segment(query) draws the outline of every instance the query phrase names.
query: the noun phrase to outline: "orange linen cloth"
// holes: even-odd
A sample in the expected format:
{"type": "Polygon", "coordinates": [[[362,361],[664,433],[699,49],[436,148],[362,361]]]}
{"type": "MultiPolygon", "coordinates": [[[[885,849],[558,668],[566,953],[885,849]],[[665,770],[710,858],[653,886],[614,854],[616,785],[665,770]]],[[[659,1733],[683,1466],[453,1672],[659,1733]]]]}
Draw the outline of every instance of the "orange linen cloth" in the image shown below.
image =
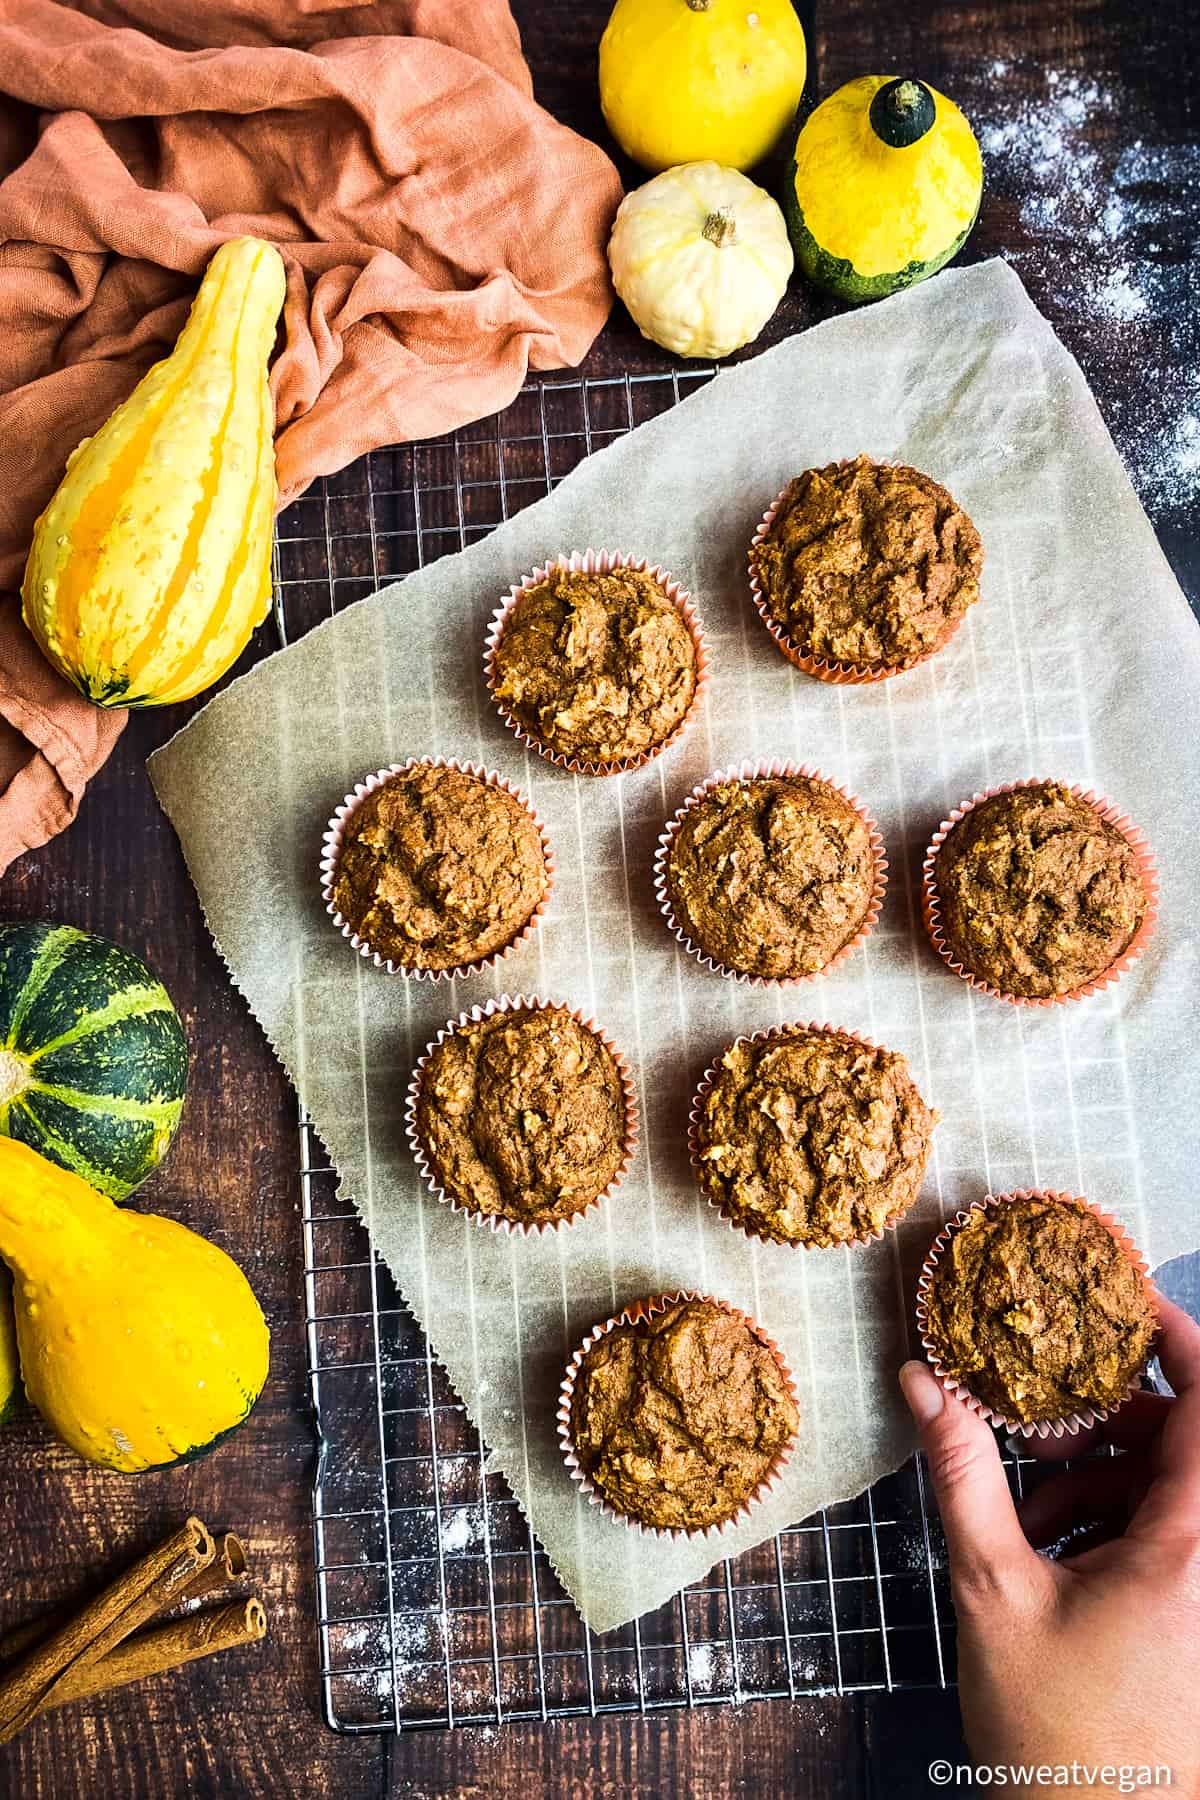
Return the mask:
{"type": "MultiPolygon", "coordinates": [[[[0,590],[18,587],[35,517],[59,482],[69,451],[100,424],[177,337],[204,266],[223,239],[248,232],[277,242],[288,264],[283,346],[272,368],[281,504],[374,446],[441,433],[507,405],[529,369],[576,364],[605,320],[611,297],[603,248],[621,188],[608,158],[539,109],[506,0],[89,0],[76,8],[46,0],[0,0],[0,590]]],[[[0,603],[0,870],[70,822],[88,777],[109,753],[125,715],[96,712],[40,662],[19,621],[18,600],[0,603]]]]}

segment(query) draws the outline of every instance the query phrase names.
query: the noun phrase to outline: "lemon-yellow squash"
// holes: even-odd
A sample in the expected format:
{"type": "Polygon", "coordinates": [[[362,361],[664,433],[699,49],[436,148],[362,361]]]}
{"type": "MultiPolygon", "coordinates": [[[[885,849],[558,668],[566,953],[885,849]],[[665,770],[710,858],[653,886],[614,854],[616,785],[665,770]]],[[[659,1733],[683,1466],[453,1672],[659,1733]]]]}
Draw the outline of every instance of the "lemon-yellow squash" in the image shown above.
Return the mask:
{"type": "Polygon", "coordinates": [[[0,1269],[0,1425],[4,1421],[14,1406],[20,1387],[20,1374],[14,1322],[10,1296],[10,1280],[6,1271],[0,1269]]]}
{"type": "Polygon", "coordinates": [[[600,97],[607,125],[627,155],[652,172],[684,163],[710,160],[743,171],[764,158],[790,126],[804,88],[806,69],[805,35],[790,0],[617,0],[601,41],[599,59],[600,97]]]}
{"type": "Polygon", "coordinates": [[[608,246],[614,286],[645,337],[684,357],[720,358],[754,339],[777,307],[794,264],[784,216],[772,197],[739,172],[708,162],[687,165],[664,172],[623,199],[608,246]]]}
{"type": "Polygon", "coordinates": [[[268,1331],[260,1308],[240,1268],[221,1250],[173,1220],[122,1210],[79,1178],[15,1140],[0,1137],[0,1255],[11,1269],[20,1365],[27,1395],[59,1436],[86,1459],[127,1473],[170,1464],[205,1450],[244,1419],[262,1388],[268,1368],[268,1331]]]}
{"type": "Polygon", "coordinates": [[[980,148],[966,118],[954,103],[919,80],[867,75],[846,84],[819,105],[801,129],[785,184],[784,202],[800,269],[813,283],[844,299],[857,302],[883,297],[928,277],[950,260],[963,245],[977,217],[983,187],[980,148]]]}
{"type": "Polygon", "coordinates": [[[51,663],[89,699],[104,706],[150,706],[183,700],[210,686],[236,659],[269,606],[271,531],[276,495],[272,409],[266,376],[285,288],[283,262],[273,246],[250,237],[224,243],[211,260],[185,326],[170,356],[153,367],[99,431],[71,454],[62,482],[36,525],[22,590],[25,621],[51,663]]]}

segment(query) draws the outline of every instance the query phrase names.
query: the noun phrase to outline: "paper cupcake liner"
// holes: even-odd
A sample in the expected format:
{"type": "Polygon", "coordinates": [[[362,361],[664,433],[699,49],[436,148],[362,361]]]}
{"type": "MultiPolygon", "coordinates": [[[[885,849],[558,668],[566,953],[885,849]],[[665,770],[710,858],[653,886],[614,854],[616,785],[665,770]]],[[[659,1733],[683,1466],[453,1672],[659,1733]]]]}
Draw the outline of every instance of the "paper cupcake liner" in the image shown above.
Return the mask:
{"type": "Polygon", "coordinates": [[[466,1011],[443,1026],[418,1059],[409,1084],[405,1110],[405,1131],[416,1166],[431,1194],[450,1209],[499,1234],[534,1237],[573,1225],[598,1208],[623,1182],[637,1150],[640,1133],[635,1083],[624,1057],[608,1035],[592,1018],[560,1001],[521,994],[491,999],[466,1011]],[[549,1009],[567,1011],[569,1016],[600,1040],[610,1053],[621,1081],[625,1118],[625,1139],[622,1160],[607,1186],[576,1212],[554,1220],[519,1221],[473,1209],[442,1189],[422,1145],[417,1126],[417,1112],[426,1065],[436,1048],[452,1033],[499,1013],[549,1009]]]}
{"type": "Polygon", "coordinates": [[[773,759],[766,763],[745,763],[727,771],[718,771],[696,786],[666,826],[658,842],[654,864],[654,892],[662,916],[681,947],[712,972],[754,987],[789,987],[833,972],[864,942],[878,919],[886,888],[888,864],[882,836],[872,816],[856,796],[816,768],[773,759]],[[866,913],[854,936],[819,970],[784,976],[765,976],[734,969],[714,959],[693,942],[675,916],[668,892],[667,870],[671,846],[686,814],[714,788],[728,782],[781,777],[818,780],[838,793],[858,815],[868,831],[874,864],[874,885],[866,913]]]}
{"type": "Polygon", "coordinates": [[[537,567],[512,587],[490,621],[485,647],[484,672],[489,694],[502,719],[520,743],[553,764],[572,773],[594,776],[620,774],[642,767],[677,742],[696,711],[710,680],[709,658],[701,624],[690,595],[668,572],[642,558],[590,547],[585,551],[561,555],[551,563],[537,567]],[[524,593],[546,581],[556,567],[575,572],[605,574],[623,567],[648,574],[680,612],[694,644],[696,656],[695,689],[687,710],[672,732],[658,744],[638,754],[613,761],[595,761],[566,754],[542,743],[509,711],[496,692],[496,653],[513,608],[524,593]]]}
{"type": "Polygon", "coordinates": [[[798,1404],[794,1381],[780,1347],[753,1318],[725,1300],[689,1289],[635,1301],[614,1316],[592,1328],[574,1354],[562,1382],[557,1413],[559,1443],[568,1473],[588,1502],[608,1518],[650,1539],[699,1541],[712,1539],[745,1517],[775,1488],[795,1446],[795,1433],[774,1458],[757,1486],[728,1518],[698,1530],[652,1527],[612,1507],[581,1466],[574,1451],[572,1428],[572,1407],[576,1377],[586,1353],[614,1328],[648,1319],[680,1301],[706,1300],[747,1325],[757,1339],[774,1356],[793,1404],[798,1404]]]}
{"type": "Polygon", "coordinates": [[[799,1031],[823,1034],[872,1049],[882,1048],[857,1031],[825,1023],[793,1022],[772,1026],[751,1034],[743,1034],[724,1047],[719,1056],[705,1072],[695,1093],[689,1113],[687,1141],[690,1164],[704,1198],[730,1229],[751,1241],[775,1246],[782,1250],[814,1251],[820,1249],[855,1248],[879,1241],[907,1215],[909,1207],[898,1210],[886,1218],[882,1226],[873,1232],[825,1246],[779,1240],[759,1233],[730,1213],[710,1195],[701,1178],[701,1161],[698,1141],[700,1117],[703,1104],[718,1075],[724,1056],[739,1043],[755,1044],[778,1040],[799,1031]]]}
{"type": "Polygon", "coordinates": [[[541,819],[518,788],[501,775],[478,764],[453,759],[423,757],[382,768],[359,782],[336,809],[324,833],[320,866],[321,891],[329,917],[359,955],[390,974],[401,974],[416,980],[439,981],[469,976],[492,969],[533,932],[548,904],[555,878],[555,856],[541,819]],[[477,777],[515,798],[537,826],[546,878],[543,894],[522,928],[509,942],[484,957],[443,969],[415,968],[384,957],[359,935],[333,904],[333,882],[346,824],[366,796],[396,775],[418,767],[447,768],[477,777]]]}
{"type": "Polygon", "coordinates": [[[1072,1436],[1081,1430],[1105,1421],[1139,1389],[1139,1375],[1135,1375],[1118,1401],[1107,1407],[1087,1406],[1071,1414],[1049,1421],[1021,1421],[1006,1417],[975,1396],[966,1384],[948,1373],[928,1335],[928,1298],[935,1267],[949,1242],[973,1212],[995,1207],[1011,1200],[1035,1198],[1068,1203],[1079,1201],[1106,1227],[1141,1280],[1152,1305],[1157,1301],[1146,1261],[1126,1231],[1111,1216],[1086,1198],[1055,1190],[1021,1189],[998,1195],[990,1195],[959,1212],[944,1225],[931,1244],[921,1268],[917,1286],[916,1317],[920,1340],[931,1368],[943,1387],[990,1423],[1013,1436],[1042,1438],[1072,1436]]]}
{"type": "Polygon", "coordinates": [[[1142,922],[1124,952],[1099,975],[1077,987],[1058,995],[1028,996],[1006,993],[965,968],[954,956],[942,934],[940,902],[936,881],[936,862],[939,851],[953,827],[982,802],[996,796],[1047,785],[1048,778],[1031,778],[985,790],[954,809],[938,830],[926,851],[922,872],[922,910],[924,922],[935,949],[953,971],[979,992],[1014,1005],[1043,1008],[1079,1000],[1107,988],[1142,955],[1157,917],[1158,879],[1153,857],[1143,835],[1127,815],[1121,813],[1114,805],[1078,784],[1058,784],[1089,806],[1124,837],[1135,855],[1146,896],[1146,910],[1142,922]]]}
{"type": "Polygon", "coordinates": [[[946,647],[963,623],[964,613],[950,620],[934,644],[920,655],[896,664],[859,665],[834,661],[802,652],[772,614],[760,586],[754,565],[753,552],[768,534],[791,485],[790,481],[776,496],[765,513],[752,539],[748,554],[749,581],[754,605],[775,645],[793,666],[816,679],[835,685],[864,685],[878,682],[909,671],[930,660],[946,647]]]}

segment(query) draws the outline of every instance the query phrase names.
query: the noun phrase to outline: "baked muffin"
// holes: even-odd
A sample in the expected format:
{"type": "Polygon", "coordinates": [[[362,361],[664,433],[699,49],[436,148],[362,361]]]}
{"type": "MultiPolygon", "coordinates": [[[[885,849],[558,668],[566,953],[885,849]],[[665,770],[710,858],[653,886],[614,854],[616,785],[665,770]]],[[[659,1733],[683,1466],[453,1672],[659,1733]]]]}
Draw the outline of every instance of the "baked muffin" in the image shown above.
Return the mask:
{"type": "Polygon", "coordinates": [[[695,696],[699,672],[696,643],[680,608],[650,573],[628,566],[603,572],[554,566],[543,581],[519,593],[507,614],[493,655],[492,691],[503,712],[545,751],[563,759],[604,766],[644,757],[665,743],[681,726],[695,696]]]}
{"type": "Polygon", "coordinates": [[[1120,1402],[1149,1355],[1158,1323],[1145,1283],[1110,1230],[1082,1200],[1065,1196],[1013,1195],[971,1210],[936,1258],[925,1294],[924,1339],[940,1370],[1004,1418],[1023,1423],[1057,1421],[1089,1407],[1109,1408],[1120,1402]]]}
{"type": "Polygon", "coordinates": [[[781,1243],[822,1247],[863,1241],[894,1225],[918,1197],[937,1117],[918,1093],[903,1056],[839,1033],[798,1026],[735,1042],[721,1058],[695,1110],[692,1141],[694,1165],[703,1191],[725,1216],[750,1233],[781,1243]]]}
{"type": "Polygon", "coordinates": [[[742,1316],[708,1298],[674,1300],[664,1311],[617,1324],[585,1352],[575,1378],[570,1418],[573,1449],[581,1470],[614,1510],[651,1528],[700,1531],[733,1518],[751,1497],[793,1440],[798,1413],[780,1360],[742,1316]]]}
{"type": "Polygon", "coordinates": [[[980,537],[970,519],[943,486],[911,466],[882,464],[863,456],[804,472],[785,488],[769,528],[751,547],[750,563],[765,612],[800,656],[868,671],[902,668],[939,649],[978,597],[983,554],[980,537]]]}
{"type": "Polygon", "coordinates": [[[420,1075],[413,1121],[414,1137],[438,1187],[467,1210],[524,1224],[554,1223],[575,1216],[607,1189],[623,1167],[628,1132],[625,1093],[618,1065],[605,1042],[564,1007],[526,1005],[457,1024],[431,1049],[420,1075]]]}
{"type": "Polygon", "coordinates": [[[979,802],[950,829],[937,852],[931,874],[939,905],[939,932],[950,955],[966,972],[1004,994],[1042,999],[1069,993],[1102,975],[1127,949],[1147,914],[1148,896],[1136,853],[1124,835],[1092,806],[1062,785],[1048,782],[992,795],[979,802]]]}
{"type": "Polygon", "coordinates": [[[509,945],[522,932],[546,894],[550,880],[540,832],[534,817],[512,793],[467,770],[420,763],[402,769],[366,795],[345,819],[330,886],[332,903],[354,932],[383,958],[411,970],[444,970],[474,963],[509,945]]]}
{"type": "Polygon", "coordinates": [[[781,980],[815,973],[825,967],[858,935],[870,910],[876,884],[876,863],[869,830],[858,812],[833,785],[817,777],[796,774],[752,776],[721,781],[686,808],[666,850],[663,881],[674,922],[695,947],[727,971],[781,980]]]}

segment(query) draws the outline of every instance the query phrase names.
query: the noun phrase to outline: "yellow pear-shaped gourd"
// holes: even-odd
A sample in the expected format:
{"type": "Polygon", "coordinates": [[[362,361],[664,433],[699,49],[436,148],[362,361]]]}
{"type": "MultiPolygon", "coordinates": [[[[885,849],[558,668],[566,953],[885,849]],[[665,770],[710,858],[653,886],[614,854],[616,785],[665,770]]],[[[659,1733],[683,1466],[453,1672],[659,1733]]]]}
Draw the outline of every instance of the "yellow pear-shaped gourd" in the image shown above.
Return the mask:
{"type": "Polygon", "coordinates": [[[272,406],[266,377],[285,289],[284,265],[276,248],[255,238],[228,241],[214,254],[175,349],[149,372],[97,433],[74,450],[61,483],[36,525],[22,589],[24,619],[49,661],[88,698],[102,706],[150,706],[183,700],[210,686],[236,659],[269,606],[271,534],[276,495],[272,406]]]}
{"type": "Polygon", "coordinates": [[[245,1418],[264,1384],[268,1365],[268,1331],[260,1308],[241,1270],[223,1251],[173,1220],[122,1210],[79,1178],[16,1140],[0,1137],[0,1255],[11,1269],[20,1367],[28,1397],[62,1439],[90,1461],[130,1473],[169,1464],[206,1449],[245,1418]]]}
{"type": "Polygon", "coordinates": [[[14,1405],[20,1386],[19,1362],[10,1295],[10,1282],[7,1272],[0,1269],[0,1424],[4,1421],[14,1405]]]}

